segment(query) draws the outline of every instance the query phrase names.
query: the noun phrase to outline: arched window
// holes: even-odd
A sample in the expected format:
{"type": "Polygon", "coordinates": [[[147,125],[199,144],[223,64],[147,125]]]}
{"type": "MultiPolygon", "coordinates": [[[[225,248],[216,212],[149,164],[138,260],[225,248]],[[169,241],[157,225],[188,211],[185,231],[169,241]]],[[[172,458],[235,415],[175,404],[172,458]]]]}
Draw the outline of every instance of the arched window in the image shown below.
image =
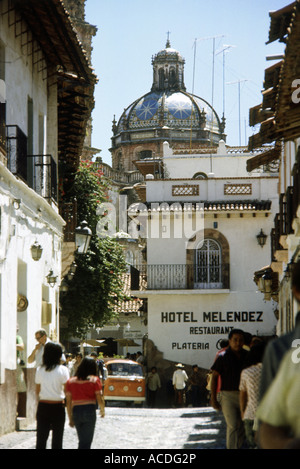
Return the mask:
{"type": "Polygon", "coordinates": [[[162,68],[160,68],[158,74],[159,72],[159,89],[164,89],[165,76],[164,69],[162,68]]]}
{"type": "Polygon", "coordinates": [[[194,283],[196,288],[222,288],[222,252],[221,247],[217,241],[213,239],[205,239],[197,247],[195,251],[195,260],[194,265],[195,269],[194,276],[194,283]]]}
{"type": "Polygon", "coordinates": [[[194,174],[193,179],[208,179],[208,177],[206,173],[200,172],[198,172],[194,174]]]}
{"type": "Polygon", "coordinates": [[[229,244],[226,238],[220,231],[210,228],[206,228],[197,232],[188,242],[186,254],[186,261],[188,270],[187,277],[188,288],[193,289],[230,289],[230,253],[229,244]]]}

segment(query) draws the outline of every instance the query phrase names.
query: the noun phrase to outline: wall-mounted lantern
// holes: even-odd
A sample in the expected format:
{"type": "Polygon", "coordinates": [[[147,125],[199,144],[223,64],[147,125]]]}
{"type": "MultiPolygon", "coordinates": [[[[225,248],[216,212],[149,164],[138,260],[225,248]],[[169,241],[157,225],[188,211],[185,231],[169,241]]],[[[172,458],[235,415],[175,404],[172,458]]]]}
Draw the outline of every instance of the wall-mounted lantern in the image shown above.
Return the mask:
{"type": "Polygon", "coordinates": [[[87,251],[89,247],[90,241],[92,236],[92,232],[88,225],[86,221],[82,221],[80,225],[75,230],[75,241],[77,252],[80,254],[85,254],[87,251]]]}
{"type": "Polygon", "coordinates": [[[31,247],[31,255],[33,260],[35,261],[39,261],[42,255],[43,250],[41,246],[41,244],[40,246],[36,240],[35,242],[31,247]]]}
{"type": "Polygon", "coordinates": [[[52,269],[50,269],[49,273],[46,277],[47,281],[50,286],[50,287],[54,287],[54,284],[55,286],[57,280],[57,276],[55,276],[52,269]]]}
{"type": "Polygon", "coordinates": [[[259,245],[263,248],[264,245],[266,244],[267,236],[263,231],[262,228],[260,232],[256,237],[259,245]]]}
{"type": "Polygon", "coordinates": [[[64,293],[66,293],[67,292],[69,288],[68,289],[68,285],[65,279],[63,279],[60,286],[60,291],[64,293]]]}
{"type": "Polygon", "coordinates": [[[75,274],[77,266],[74,260],[71,265],[67,274],[67,277],[70,282],[73,278],[75,274]]]}

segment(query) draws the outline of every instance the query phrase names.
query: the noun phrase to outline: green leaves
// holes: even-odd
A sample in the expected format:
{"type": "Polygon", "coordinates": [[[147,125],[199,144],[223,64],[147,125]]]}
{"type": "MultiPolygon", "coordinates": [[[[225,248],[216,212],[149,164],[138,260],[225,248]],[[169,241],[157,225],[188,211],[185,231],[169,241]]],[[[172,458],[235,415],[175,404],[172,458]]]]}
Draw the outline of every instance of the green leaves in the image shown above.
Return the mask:
{"type": "Polygon", "coordinates": [[[66,278],[69,290],[61,295],[61,314],[67,321],[67,329],[63,329],[61,334],[66,340],[69,336],[84,337],[91,325],[96,324],[100,327],[115,315],[116,304],[124,299],[123,285],[121,275],[127,270],[122,248],[115,240],[108,237],[100,239],[95,235],[96,227],[100,217],[97,213],[97,207],[102,202],[107,202],[109,187],[102,174],[91,162],[83,161],[76,174],[71,197],[77,199],[78,214],[77,216],[78,222],[85,220],[94,232],[87,255],[76,254],[75,261],[78,267],[71,281],[66,278]]]}

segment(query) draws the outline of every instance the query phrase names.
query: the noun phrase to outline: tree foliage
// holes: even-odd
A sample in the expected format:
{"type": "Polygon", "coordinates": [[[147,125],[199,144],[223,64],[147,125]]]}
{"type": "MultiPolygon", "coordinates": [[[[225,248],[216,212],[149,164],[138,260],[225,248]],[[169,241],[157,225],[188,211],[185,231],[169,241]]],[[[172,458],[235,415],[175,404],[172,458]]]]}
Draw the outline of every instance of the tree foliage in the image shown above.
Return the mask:
{"type": "Polygon", "coordinates": [[[76,174],[72,191],[72,196],[77,198],[77,205],[78,221],[86,220],[93,233],[89,249],[86,255],[75,254],[76,271],[71,281],[66,279],[69,290],[61,295],[61,315],[67,319],[67,332],[62,330],[62,335],[83,338],[91,325],[102,326],[115,315],[115,307],[118,302],[124,300],[122,274],[127,270],[122,248],[114,239],[107,237],[99,239],[96,235],[96,227],[102,215],[97,215],[97,209],[100,204],[108,201],[108,192],[109,188],[100,171],[95,169],[94,163],[87,161],[82,161],[76,174]]]}

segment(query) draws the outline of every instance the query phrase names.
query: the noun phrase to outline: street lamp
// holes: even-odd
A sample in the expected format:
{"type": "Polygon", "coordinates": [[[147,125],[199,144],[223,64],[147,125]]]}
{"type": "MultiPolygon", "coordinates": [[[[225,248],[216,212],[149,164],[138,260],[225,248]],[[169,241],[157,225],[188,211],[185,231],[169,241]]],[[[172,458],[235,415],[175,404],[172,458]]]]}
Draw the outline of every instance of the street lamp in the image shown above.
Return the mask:
{"type": "Polygon", "coordinates": [[[262,228],[260,232],[257,236],[256,235],[258,243],[261,247],[262,249],[263,247],[266,243],[267,235],[263,232],[262,228]]]}
{"type": "Polygon", "coordinates": [[[75,230],[75,241],[77,252],[80,254],[85,254],[87,251],[89,247],[90,241],[92,236],[92,232],[88,225],[86,221],[82,221],[80,225],[75,230]]]}
{"type": "Polygon", "coordinates": [[[68,289],[68,285],[65,279],[63,279],[60,286],[60,291],[64,293],[66,293],[67,292],[69,288],[68,289]]]}
{"type": "Polygon", "coordinates": [[[47,281],[50,286],[50,287],[54,287],[54,286],[56,283],[57,276],[54,276],[53,270],[51,268],[49,272],[49,273],[46,277],[47,281]]]}
{"type": "Polygon", "coordinates": [[[38,243],[36,240],[35,242],[31,247],[31,252],[32,258],[35,262],[36,261],[40,260],[42,253],[43,249],[42,248],[38,243]]]}
{"type": "Polygon", "coordinates": [[[73,278],[75,274],[77,266],[74,260],[71,265],[67,274],[67,277],[70,282],[73,278]]]}

